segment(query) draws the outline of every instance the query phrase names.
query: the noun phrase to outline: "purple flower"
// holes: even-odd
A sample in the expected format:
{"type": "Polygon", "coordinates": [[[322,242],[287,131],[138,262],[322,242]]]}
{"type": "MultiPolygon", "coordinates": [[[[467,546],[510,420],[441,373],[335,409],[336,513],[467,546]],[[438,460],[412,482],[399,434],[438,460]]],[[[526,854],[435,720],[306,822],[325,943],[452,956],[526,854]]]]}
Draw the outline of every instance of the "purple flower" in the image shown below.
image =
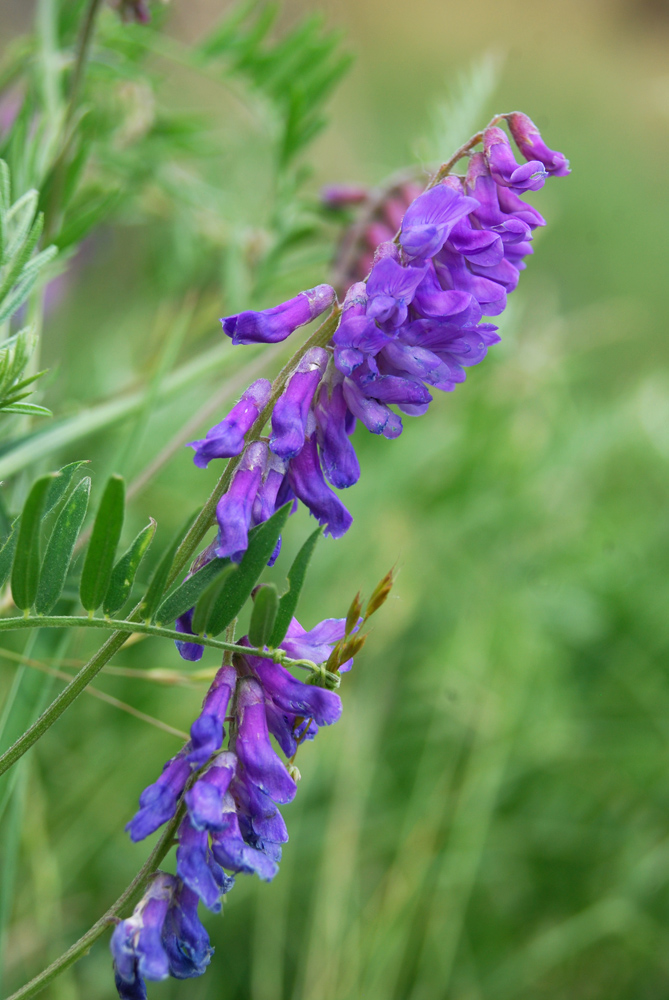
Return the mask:
{"type": "Polygon", "coordinates": [[[297,455],[304,445],[307,423],[314,394],[328,363],[329,355],[323,348],[313,347],[307,351],[290,378],[283,393],[275,405],[271,418],[272,430],[270,448],[273,453],[283,458],[292,458],[297,455]]]}
{"type": "Polygon", "coordinates": [[[272,799],[250,781],[246,773],[242,772],[234,778],[231,788],[231,794],[237,806],[237,812],[244,840],[252,846],[266,853],[275,861],[280,860],[280,845],[288,841],[288,833],[284,820],[272,799]]]}
{"type": "Polygon", "coordinates": [[[325,526],[325,533],[335,538],[341,537],[348,529],[352,522],[352,517],[336,495],[325,483],[318,456],[316,434],[306,438],[304,446],[298,456],[291,460],[288,469],[288,479],[293,492],[307,507],[320,524],[325,526]]]}
{"type": "Polygon", "coordinates": [[[238,729],[235,744],[235,751],[250,781],[278,803],[290,802],[295,797],[296,785],[270,743],[265,713],[263,692],[259,683],[251,678],[244,678],[239,682],[237,703],[238,729]]]}
{"type": "Polygon", "coordinates": [[[398,437],[402,431],[402,419],[384,404],[367,396],[357,383],[350,378],[345,378],[343,385],[343,394],[348,407],[354,417],[358,418],[370,432],[383,435],[390,439],[398,437]]]}
{"type": "Polygon", "coordinates": [[[365,354],[375,355],[391,338],[379,328],[371,317],[366,313],[368,300],[366,286],[362,281],[349,287],[344,303],[341,321],[333,337],[335,348],[335,361],[338,369],[345,374],[350,374],[364,359],[365,354]]]}
{"type": "Polygon", "coordinates": [[[254,873],[264,881],[272,881],[278,870],[277,863],[261,850],[249,845],[244,841],[240,828],[236,804],[229,791],[223,798],[222,821],[224,829],[213,834],[211,840],[212,851],[215,859],[222,866],[235,872],[254,873]]]}
{"type": "Polygon", "coordinates": [[[139,799],[140,809],[126,827],[132,840],[136,842],[147,837],[175,815],[178,801],[190,774],[190,767],[186,757],[190,749],[190,744],[186,744],[179,753],[165,764],[162,773],[156,782],[144,789],[139,799]]]}
{"type": "Polygon", "coordinates": [[[160,981],[169,975],[169,960],[162,942],[163,925],[177,880],[173,876],[159,872],[153,878],[141,900],[130,917],[118,923],[112,935],[110,946],[114,962],[114,968],[117,985],[121,998],[142,996],[141,978],[160,981]]]}
{"type": "MultiPolygon", "coordinates": [[[[294,617],[289,626],[285,637],[279,646],[293,659],[307,659],[318,664],[323,663],[328,659],[336,642],[344,638],[345,630],[345,619],[325,619],[309,631],[305,630],[294,617]]],[[[349,660],[338,669],[343,672],[350,670],[353,661],[349,660]]]]}
{"type": "Polygon", "coordinates": [[[529,190],[535,191],[541,189],[548,175],[541,160],[532,160],[520,166],[516,161],[508,139],[504,131],[500,128],[494,126],[485,130],[483,134],[483,152],[489,166],[492,177],[498,185],[511,188],[514,192],[519,193],[529,190]]]}
{"type": "Polygon", "coordinates": [[[570,173],[569,162],[562,153],[553,151],[546,146],[537,127],[527,115],[519,112],[515,112],[507,116],[507,121],[512,135],[522,155],[528,160],[537,160],[541,162],[549,175],[561,177],[566,176],[570,173]]]}
{"type": "Polygon", "coordinates": [[[364,394],[382,403],[387,403],[422,405],[431,401],[431,397],[428,391],[419,380],[400,376],[382,374],[379,369],[374,359],[368,359],[363,366],[356,370],[351,378],[360,388],[364,394]]]}
{"type": "Polygon", "coordinates": [[[297,717],[313,719],[317,726],[331,725],[340,719],[342,709],[340,697],[333,691],[297,680],[288,670],[276,663],[258,658],[248,657],[249,662],[262,687],[264,694],[284,713],[297,717]]]}
{"type": "MultiPolygon", "coordinates": [[[[175,640],[175,644],[180,655],[184,659],[188,661],[195,662],[200,660],[204,651],[204,646],[198,643],[186,641],[175,640]]],[[[192,622],[194,609],[190,609],[176,620],[175,627],[177,631],[186,635],[194,635],[192,628],[192,622]]]]}
{"type": "Polygon", "coordinates": [[[268,401],[272,384],[266,379],[258,379],[242,395],[239,401],[232,409],[226,418],[207,432],[205,439],[192,442],[187,446],[195,448],[194,463],[198,468],[206,468],[212,459],[231,457],[240,454],[244,447],[244,437],[253,425],[262,409],[268,401]]]}
{"type": "Polygon", "coordinates": [[[225,731],[224,722],[228,706],[237,682],[237,675],[234,667],[224,664],[218,671],[204,699],[201,712],[191,727],[191,749],[186,758],[191,767],[196,769],[202,766],[214,752],[221,748],[225,731]]]}
{"type": "Polygon", "coordinates": [[[302,292],[292,299],[272,308],[259,312],[247,311],[221,320],[224,331],[232,340],[233,344],[274,343],[283,341],[297,328],[310,322],[331,306],[335,298],[334,290],[328,284],[322,284],[302,292]]]}
{"type": "Polygon", "coordinates": [[[443,288],[469,292],[479,304],[484,315],[492,316],[500,314],[506,307],[506,293],[504,288],[496,282],[472,273],[462,255],[453,252],[444,247],[434,260],[435,268],[439,284],[443,288]]]}
{"type": "Polygon", "coordinates": [[[235,473],[228,491],[222,496],[217,505],[216,514],[219,529],[217,553],[219,557],[229,557],[236,561],[240,560],[248,545],[248,532],[251,522],[253,507],[266,467],[268,450],[264,442],[254,442],[246,450],[235,473]]]}
{"type": "Polygon", "coordinates": [[[404,268],[389,256],[374,265],[367,283],[368,300],[366,314],[387,329],[396,329],[406,321],[409,305],[424,275],[424,269],[419,267],[404,268]]]}
{"type": "Polygon", "coordinates": [[[323,472],[330,483],[337,488],[347,488],[357,482],[360,476],[360,466],[350,438],[356,422],[347,407],[341,382],[337,382],[329,386],[324,383],[320,387],[314,408],[314,413],[316,420],[316,432],[323,472]]]}
{"type": "Polygon", "coordinates": [[[499,204],[502,211],[510,214],[513,213],[517,219],[526,222],[531,229],[546,225],[546,222],[542,215],[532,206],[523,201],[512,189],[503,187],[498,187],[498,194],[499,204]]]}
{"type": "MultiPolygon", "coordinates": [[[[425,269],[424,276],[416,291],[412,305],[413,309],[420,317],[450,319],[463,325],[476,322],[480,319],[481,311],[473,293],[473,285],[469,281],[469,288],[452,287],[444,289],[440,283],[434,264],[430,262],[425,269]]],[[[446,254],[457,263],[460,271],[467,270],[463,258],[454,252],[445,249],[440,255],[439,260],[446,254]]]]}
{"type": "Polygon", "coordinates": [[[400,234],[400,244],[408,255],[412,258],[424,259],[432,256],[440,250],[456,223],[476,208],[476,202],[472,199],[456,192],[449,186],[438,184],[416,198],[405,213],[400,234]]]}
{"type": "Polygon", "coordinates": [[[198,896],[186,884],[181,884],[175,890],[163,925],[162,942],[169,961],[170,976],[180,979],[190,978],[202,975],[208,966],[214,950],[210,945],[209,937],[198,916],[198,896]]]}
{"type": "Polygon", "coordinates": [[[199,830],[194,827],[188,814],[180,824],[178,834],[177,861],[177,875],[202,901],[213,912],[220,912],[221,908],[220,895],[221,897],[220,878],[215,875],[212,869],[216,864],[209,847],[209,835],[207,830],[199,830]]]}
{"type": "MultiPolygon", "coordinates": [[[[506,245],[531,239],[531,227],[525,219],[501,209],[499,197],[500,191],[508,192],[508,189],[500,189],[491,176],[484,156],[481,152],[473,154],[470,159],[466,177],[466,185],[478,201],[478,207],[472,214],[472,218],[485,230],[497,233],[506,245]]],[[[519,204],[525,208],[529,207],[518,199],[519,204]]]]}
{"type": "Polygon", "coordinates": [[[214,830],[221,829],[222,800],[233,778],[237,764],[237,758],[233,753],[224,752],[215,757],[210,766],[188,791],[185,796],[191,823],[196,830],[214,830]]]}

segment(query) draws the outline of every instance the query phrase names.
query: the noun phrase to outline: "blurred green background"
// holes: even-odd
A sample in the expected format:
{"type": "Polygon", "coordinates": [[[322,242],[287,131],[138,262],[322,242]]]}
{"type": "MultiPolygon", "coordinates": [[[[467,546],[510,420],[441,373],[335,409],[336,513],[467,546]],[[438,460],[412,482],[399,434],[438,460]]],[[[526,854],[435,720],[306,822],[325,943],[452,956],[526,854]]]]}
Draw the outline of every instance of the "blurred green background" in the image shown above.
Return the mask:
{"type": "MultiPolygon", "coordinates": [[[[297,798],[284,812],[291,835],[279,876],[271,886],[240,876],[221,917],[205,917],[217,954],[202,980],[150,984],[149,996],[233,1000],[623,1000],[663,1000],[669,993],[669,680],[667,673],[669,386],[665,314],[669,188],[666,181],[669,128],[669,5],[658,0],[590,0],[586,3],[333,0],[318,5],[330,25],[342,27],[357,61],[331,103],[331,124],[316,142],[310,190],[332,181],[375,182],[410,161],[417,141],[430,129],[430,109],[488,51],[500,61],[499,85],[477,126],[493,112],[520,108],[536,120],[549,144],[570,156],[573,172],[532,199],[549,220],[502,324],[503,341],[452,395],[442,396],[393,443],[356,432],[363,479],[344,497],[356,520],[345,539],[322,544],[299,613],[304,625],[344,612],[357,588],[368,591],[394,562],[400,571],[393,597],[375,620],[372,638],[343,685],[343,721],[298,754],[303,777],[297,798]]],[[[140,793],[179,741],[96,699],[82,696],[41,742],[22,778],[23,825],[5,955],[5,989],[16,988],[86,929],[120,892],[147,855],[122,832],[140,793]]],[[[188,302],[188,282],[200,259],[187,240],[190,222],[163,224],[159,209],[104,229],[73,265],[73,279],[46,320],[43,352],[54,373],[44,398],[60,418],[150,379],[167,342],[183,361],[220,341],[216,318],[235,307],[230,290],[188,302]],[[196,312],[179,347],[184,309],[196,312]]],[[[161,66],[160,100],[207,122],[225,155],[211,155],[208,168],[225,189],[222,212],[237,223],[253,226],[269,196],[263,162],[264,125],[207,77],[169,63],[161,66]]],[[[48,463],[88,457],[98,486],[113,466],[133,480],[207,398],[220,394],[237,355],[160,406],[53,453],[48,463]]],[[[132,502],[127,538],[151,516],[171,531],[208,495],[217,471],[200,472],[182,448],[132,502]]],[[[188,729],[204,690],[101,674],[97,687],[180,729],[188,729]]],[[[106,942],[44,994],[59,1000],[100,1000],[115,996],[106,942]]],[[[227,7],[221,0],[172,0],[166,32],[185,41],[197,40],[227,7]]],[[[168,643],[138,642],[116,657],[116,666],[178,668],[181,663],[168,643]]],[[[58,689],[59,682],[3,659],[0,664],[4,692],[22,668],[27,704],[58,689]]],[[[31,5],[5,0],[0,12],[2,38],[28,26],[31,5]]],[[[290,522],[278,579],[311,526],[303,510],[290,522]]],[[[301,263],[306,285],[327,278],[326,260],[301,263]]],[[[63,655],[77,662],[93,647],[87,636],[77,636],[63,655]]],[[[281,18],[288,25],[312,6],[288,0],[281,18]]],[[[39,636],[26,655],[55,656],[39,636]]],[[[207,216],[207,200],[195,192],[191,213],[207,216]]]]}

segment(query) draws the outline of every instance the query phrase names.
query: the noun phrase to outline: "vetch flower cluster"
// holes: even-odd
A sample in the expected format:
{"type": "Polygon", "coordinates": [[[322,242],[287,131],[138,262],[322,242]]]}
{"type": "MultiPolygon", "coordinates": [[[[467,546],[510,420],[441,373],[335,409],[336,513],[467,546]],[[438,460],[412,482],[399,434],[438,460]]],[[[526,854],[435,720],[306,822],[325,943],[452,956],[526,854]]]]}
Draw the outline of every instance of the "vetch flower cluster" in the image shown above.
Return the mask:
{"type": "Polygon", "coordinates": [[[354,655],[365,641],[357,629],[384,601],[391,584],[389,577],[376,590],[362,619],[357,598],[346,619],[327,619],[308,632],[293,618],[275,660],[254,655],[247,636],[239,644],[250,649],[249,655],[236,654],[232,663],[223,663],[205,697],[200,713],[191,726],[190,739],[176,756],[167,762],[159,778],[141,793],[138,811],[126,827],[133,841],[143,840],[179,814],[176,876],[157,873],[131,917],[117,924],[111,943],[117,987],[122,1000],[146,997],[144,980],[194,977],[203,974],[213,952],[197,914],[199,900],[213,912],[220,912],[222,897],[233,887],[236,873],[255,874],[267,882],[275,877],[288,832],[278,806],[290,802],[295,797],[298,773],[292,762],[300,743],[314,738],[319,728],[336,722],[341,714],[341,697],[327,685],[336,685],[338,675],[351,669],[354,655]],[[309,683],[297,680],[283,664],[305,665],[312,671],[309,683]],[[270,734],[291,763],[284,763],[272,745],[270,734]],[[227,723],[228,745],[224,751],[227,723]]]}
{"type": "MultiPolygon", "coordinates": [[[[268,381],[260,378],[244,394],[226,418],[195,443],[195,464],[203,468],[214,458],[233,458],[238,462],[229,488],[217,505],[218,539],[199,558],[198,564],[217,556],[239,561],[246,549],[249,529],[267,519],[286,501],[302,501],[328,534],[337,539],[349,529],[353,519],[334,489],[346,489],[359,480],[360,467],[350,438],[358,421],[373,433],[395,439],[402,431],[402,415],[417,416],[427,411],[434,389],[451,392],[499,339],[497,327],[483,319],[502,313],[532,250],[533,231],[546,220],[520,196],[539,189],[550,175],[565,176],[570,170],[565,156],[548,148],[531,120],[521,112],[495,118],[506,121],[525,162],[518,164],[505,131],[493,123],[481,133],[482,151],[472,153],[465,176],[447,175],[419,195],[411,184],[403,184],[387,205],[383,223],[376,226],[376,235],[391,236],[390,224],[399,223],[399,235],[378,245],[368,278],[350,285],[343,304],[341,319],[330,343],[309,348],[292,372],[272,410],[270,438],[260,438],[272,389],[268,381]]],[[[248,311],[221,320],[225,332],[235,344],[281,341],[336,302],[333,288],[321,284],[280,305],[260,312],[248,311]]],[[[332,206],[363,202],[364,189],[334,188],[326,194],[332,206]]],[[[203,647],[185,641],[178,646],[187,659],[199,658],[203,647]]],[[[177,621],[179,631],[191,632],[188,614],[177,621]]]]}

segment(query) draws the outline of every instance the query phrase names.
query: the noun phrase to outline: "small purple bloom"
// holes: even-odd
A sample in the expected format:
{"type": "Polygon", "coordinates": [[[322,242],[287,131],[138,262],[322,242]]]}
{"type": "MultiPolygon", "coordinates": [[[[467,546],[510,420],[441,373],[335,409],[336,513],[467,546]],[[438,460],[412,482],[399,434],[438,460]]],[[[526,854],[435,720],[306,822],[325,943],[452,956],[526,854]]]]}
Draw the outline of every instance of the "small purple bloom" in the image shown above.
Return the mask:
{"type": "Polygon", "coordinates": [[[291,802],[296,792],[296,785],[282,762],[273,749],[270,741],[265,714],[263,692],[259,683],[251,678],[243,678],[239,683],[237,704],[238,726],[235,751],[250,781],[278,803],[291,802]]]}
{"type": "Polygon", "coordinates": [[[489,166],[492,177],[498,185],[511,188],[514,192],[519,193],[530,190],[535,191],[541,189],[548,175],[541,160],[536,159],[520,165],[516,161],[508,139],[504,131],[500,128],[494,126],[485,130],[483,134],[483,152],[489,166]]]}
{"type": "Polygon", "coordinates": [[[546,221],[536,208],[523,201],[512,189],[508,188],[500,187],[498,191],[499,204],[502,211],[510,214],[513,213],[517,219],[525,222],[532,230],[540,226],[546,225],[546,221]]]}
{"type": "Polygon", "coordinates": [[[424,269],[420,267],[404,268],[389,256],[375,264],[370,274],[367,284],[368,301],[366,310],[367,316],[375,320],[383,327],[395,329],[403,324],[407,317],[408,307],[424,275],[424,269]]]}
{"type": "Polygon", "coordinates": [[[283,393],[275,405],[271,418],[272,430],[270,441],[270,450],[280,457],[288,459],[296,456],[303,447],[311,405],[315,392],[327,365],[329,358],[327,351],[319,347],[313,347],[307,351],[290,378],[283,393]]]}
{"type": "Polygon", "coordinates": [[[355,423],[350,414],[344,398],[342,384],[339,382],[330,386],[325,384],[321,385],[314,408],[317,438],[323,471],[330,483],[337,488],[347,488],[357,482],[360,476],[360,466],[349,436],[355,423]]]}
{"type": "Polygon", "coordinates": [[[461,255],[453,252],[444,247],[434,261],[440,287],[470,292],[479,304],[484,315],[492,316],[500,314],[506,307],[506,293],[504,288],[496,282],[473,274],[461,255]]]}
{"type": "Polygon", "coordinates": [[[366,363],[354,372],[351,380],[357,384],[364,395],[386,404],[392,403],[421,405],[430,402],[432,398],[427,390],[420,382],[410,378],[393,375],[381,374],[374,360],[369,358],[366,363]]]}
{"type": "Polygon", "coordinates": [[[549,175],[561,177],[566,176],[570,173],[569,162],[563,154],[549,149],[544,142],[537,127],[527,115],[516,111],[506,117],[512,135],[522,155],[528,160],[538,160],[543,164],[549,175]]]}
{"type": "Polygon", "coordinates": [[[207,830],[198,830],[192,825],[188,814],[180,824],[178,834],[177,861],[177,875],[202,901],[213,912],[220,912],[221,908],[219,881],[212,870],[213,859],[209,847],[209,836],[207,830]]]}
{"type": "Polygon", "coordinates": [[[357,282],[348,290],[344,304],[341,322],[333,337],[335,348],[335,361],[338,369],[345,374],[350,374],[364,359],[365,354],[375,355],[391,338],[379,328],[366,312],[368,299],[366,287],[363,282],[357,282]]]}
{"type": "Polygon", "coordinates": [[[333,691],[299,681],[287,670],[279,664],[257,658],[249,658],[255,673],[262,686],[265,695],[271,699],[275,705],[285,713],[298,717],[313,719],[318,726],[331,725],[340,719],[342,709],[340,697],[333,691]]]}
{"type": "Polygon", "coordinates": [[[258,379],[242,395],[239,401],[232,409],[225,419],[207,432],[205,439],[192,442],[187,446],[195,449],[194,464],[200,468],[206,468],[211,459],[232,457],[241,453],[244,447],[244,437],[253,425],[262,409],[268,401],[272,384],[266,379],[258,379]]]}
{"type": "Polygon", "coordinates": [[[230,785],[237,766],[237,758],[233,753],[225,752],[215,757],[210,766],[186,793],[185,798],[192,826],[197,830],[214,830],[221,829],[222,800],[230,785]]]}
{"type": "Polygon", "coordinates": [[[193,723],[190,730],[191,738],[190,744],[192,748],[186,759],[192,768],[196,769],[202,766],[214,752],[221,748],[225,731],[224,722],[228,706],[237,682],[237,675],[234,667],[224,664],[218,671],[205,697],[200,714],[193,723]]]}
{"type": "Polygon", "coordinates": [[[302,292],[294,298],[272,308],[259,312],[247,311],[221,320],[224,331],[232,340],[233,344],[274,343],[283,341],[297,328],[310,322],[331,306],[335,299],[334,289],[326,284],[322,284],[302,292]]]}
{"type": "Polygon", "coordinates": [[[236,872],[255,873],[264,881],[272,881],[278,870],[278,866],[266,853],[247,844],[242,837],[235,803],[229,791],[223,798],[223,829],[213,834],[211,840],[213,856],[221,866],[236,872]]]}
{"type": "Polygon", "coordinates": [[[474,229],[468,218],[459,221],[453,229],[447,242],[450,248],[460,253],[469,261],[484,266],[491,266],[499,262],[504,255],[504,248],[501,235],[491,230],[481,229],[474,229]]]}
{"type": "Polygon", "coordinates": [[[440,250],[455,224],[461,219],[476,208],[476,202],[472,199],[456,192],[449,186],[438,184],[416,198],[405,213],[400,234],[400,243],[409,257],[420,259],[431,257],[440,250]]]}
{"type": "Polygon", "coordinates": [[[132,840],[136,842],[147,837],[175,815],[178,801],[190,774],[190,767],[186,758],[191,744],[186,744],[179,753],[165,764],[162,773],[156,782],[144,789],[139,798],[140,809],[126,827],[132,840]]]}
{"type": "MultiPolygon", "coordinates": [[[[288,833],[284,820],[272,799],[249,780],[247,775],[243,772],[236,776],[231,787],[231,794],[237,805],[238,816],[244,819],[246,826],[250,828],[253,834],[254,846],[262,850],[259,842],[279,845],[288,841],[288,833]]],[[[248,838],[245,834],[245,839],[249,842],[248,838]]]]}
{"type": "Polygon", "coordinates": [[[320,524],[325,526],[324,533],[338,539],[347,531],[352,522],[352,517],[336,495],[325,483],[318,456],[316,434],[306,438],[305,445],[299,454],[289,462],[288,477],[293,492],[307,507],[320,524]]]}
{"type": "Polygon", "coordinates": [[[174,893],[163,925],[162,938],[163,946],[168,957],[170,975],[179,979],[191,978],[202,975],[209,964],[213,952],[207,932],[198,918],[198,896],[186,884],[180,884],[174,893]]]}
{"type": "MultiPolygon", "coordinates": [[[[481,312],[471,289],[457,287],[444,289],[439,280],[434,264],[430,262],[425,269],[424,276],[416,291],[412,307],[418,315],[427,318],[449,319],[462,325],[478,322],[481,312]]],[[[451,259],[461,258],[457,261],[459,270],[467,269],[463,257],[445,248],[440,254],[439,260],[447,253],[451,259]]]]}
{"type": "MultiPolygon", "coordinates": [[[[204,652],[204,646],[195,642],[175,640],[175,644],[180,655],[184,659],[191,662],[196,662],[200,660],[204,652]]],[[[188,635],[194,636],[192,624],[194,609],[189,610],[176,619],[175,628],[178,632],[188,635]]]]}
{"type": "Polygon", "coordinates": [[[382,434],[387,438],[392,439],[398,437],[402,431],[402,419],[385,405],[365,395],[359,385],[350,378],[345,378],[343,385],[343,394],[348,407],[352,414],[359,419],[370,432],[377,434],[382,434]]]}
{"type": "MultiPolygon", "coordinates": [[[[309,631],[305,630],[294,617],[289,626],[285,637],[280,646],[292,659],[308,659],[318,664],[326,661],[329,657],[336,642],[344,638],[345,630],[345,619],[325,619],[309,631]]],[[[353,661],[349,660],[339,668],[341,673],[351,669],[353,661]]],[[[358,630],[356,625],[353,631],[358,630]]]]}
{"type": "Polygon", "coordinates": [[[253,507],[266,467],[268,451],[267,446],[264,442],[254,442],[247,448],[235,473],[228,491],[222,496],[217,505],[216,514],[219,530],[217,553],[219,557],[229,557],[235,561],[240,561],[248,545],[248,532],[251,522],[253,507]]]}
{"type": "MultiPolygon", "coordinates": [[[[500,189],[491,176],[484,155],[479,152],[470,157],[466,178],[467,187],[475,197],[478,203],[477,209],[472,213],[472,217],[483,229],[498,233],[505,245],[531,239],[531,228],[526,220],[504,210],[500,206],[499,192],[509,192],[504,188],[500,189]]],[[[519,204],[526,208],[525,204],[518,199],[519,204]]]]}
{"type": "Polygon", "coordinates": [[[162,942],[163,925],[177,880],[173,876],[159,872],[153,878],[135,909],[132,916],[118,923],[112,935],[110,946],[114,962],[115,975],[120,995],[134,997],[143,995],[139,977],[155,981],[166,978],[169,974],[169,960],[162,942]]]}

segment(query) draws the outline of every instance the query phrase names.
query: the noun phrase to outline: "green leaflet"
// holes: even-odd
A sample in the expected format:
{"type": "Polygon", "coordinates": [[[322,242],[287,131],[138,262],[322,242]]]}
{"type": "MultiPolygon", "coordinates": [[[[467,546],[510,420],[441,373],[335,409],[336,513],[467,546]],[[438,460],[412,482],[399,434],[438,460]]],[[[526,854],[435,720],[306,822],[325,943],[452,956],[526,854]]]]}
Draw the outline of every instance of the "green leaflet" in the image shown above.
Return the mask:
{"type": "Polygon", "coordinates": [[[9,577],[11,570],[18,537],[19,523],[19,517],[17,517],[11,525],[10,532],[3,545],[0,551],[0,587],[3,587],[9,577]]]}
{"type": "Polygon", "coordinates": [[[304,583],[308,566],[323,528],[319,526],[309,537],[299,551],[287,575],[289,587],[280,600],[275,622],[269,641],[270,646],[277,647],[284,638],[296,610],[301,590],[304,583]]]}
{"type": "Polygon", "coordinates": [[[52,531],[42,563],[35,605],[38,614],[48,614],[57,602],[62,592],[75,544],[88,508],[91,480],[86,476],[75,488],[60,512],[52,531]]]}
{"type": "Polygon", "coordinates": [[[156,528],[156,522],[152,517],[149,524],[140,531],[126,552],[118,561],[113,569],[108,589],[104,599],[103,608],[105,615],[112,616],[121,609],[130,595],[137,570],[153,539],[156,528]]]}
{"type": "Polygon", "coordinates": [[[249,627],[249,638],[252,645],[256,647],[263,647],[268,643],[274,627],[279,606],[278,592],[274,584],[267,584],[260,587],[256,594],[249,627]]]}
{"type": "Polygon", "coordinates": [[[58,475],[52,482],[46,497],[44,513],[45,516],[53,510],[65,494],[71,483],[75,472],[84,465],[88,464],[87,460],[82,461],[75,461],[61,468],[58,475]]]}
{"type": "Polygon", "coordinates": [[[191,625],[193,632],[197,635],[211,635],[210,622],[215,612],[221,592],[229,575],[237,570],[236,564],[229,563],[208,586],[200,596],[195,607],[191,625]]]}
{"type": "Polygon", "coordinates": [[[192,513],[176,534],[170,546],[159,562],[152,576],[140,607],[140,616],[146,621],[153,620],[155,613],[164,597],[165,588],[176,553],[180,545],[199,513],[199,510],[192,513]]]}
{"type": "Polygon", "coordinates": [[[173,591],[160,606],[156,614],[156,623],[161,624],[174,620],[194,606],[202,595],[214,581],[216,581],[220,573],[230,565],[230,560],[226,558],[215,558],[200,569],[173,591]]]}
{"type": "Polygon", "coordinates": [[[208,634],[214,637],[222,632],[239,613],[251,594],[253,589],[270,558],[288,517],[292,501],[277,510],[270,519],[249,531],[249,545],[236,573],[231,574],[227,579],[209,618],[208,634]]]}
{"type": "Polygon", "coordinates": [[[40,554],[39,547],[41,526],[44,515],[45,501],[50,487],[54,479],[60,473],[50,473],[37,479],[33,484],[22,511],[12,570],[11,584],[13,600],[19,609],[26,611],[32,606],[36,598],[40,572],[40,554]]]}
{"type": "Polygon", "coordinates": [[[94,612],[101,604],[107,591],[123,524],[125,496],[125,484],[122,476],[112,475],[107,482],[95,520],[83,567],[80,585],[80,597],[83,607],[90,613],[94,612]]]}

